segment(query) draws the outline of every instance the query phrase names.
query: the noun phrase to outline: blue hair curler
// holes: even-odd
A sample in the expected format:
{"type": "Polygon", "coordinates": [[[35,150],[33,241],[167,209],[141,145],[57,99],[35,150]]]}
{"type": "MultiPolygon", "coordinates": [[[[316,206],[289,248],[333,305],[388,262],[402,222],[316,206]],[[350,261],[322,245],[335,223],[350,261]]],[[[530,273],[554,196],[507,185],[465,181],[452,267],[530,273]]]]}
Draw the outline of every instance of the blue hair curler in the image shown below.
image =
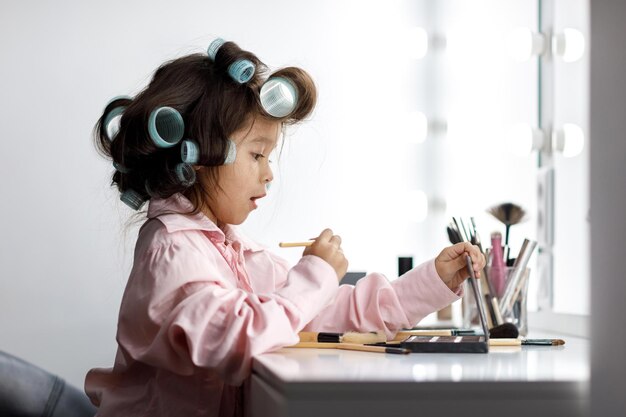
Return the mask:
{"type": "Polygon", "coordinates": [[[184,134],[184,122],[182,117],[178,111],[170,107],[158,107],[151,112],[148,122],[148,131],[150,137],[157,147],[164,148],[168,148],[177,144],[182,138],[184,134]]]}
{"type": "Polygon", "coordinates": [[[232,79],[241,84],[248,82],[253,76],[255,72],[255,65],[250,61],[246,59],[242,59],[244,60],[239,60],[230,65],[228,69],[228,72],[232,79]]]}
{"type": "Polygon", "coordinates": [[[112,166],[118,171],[125,174],[130,172],[130,169],[126,168],[125,166],[114,161],[113,160],[112,166]]]}
{"type": "Polygon", "coordinates": [[[191,140],[184,140],[181,147],[181,159],[184,163],[191,164],[196,164],[199,159],[199,147],[197,143],[191,140]]]}
{"type": "Polygon", "coordinates": [[[123,202],[132,209],[136,211],[140,209],[145,202],[147,200],[134,190],[132,189],[128,189],[121,194],[120,199],[123,202]]]}
{"type": "Polygon", "coordinates": [[[181,184],[186,187],[192,186],[196,179],[196,175],[195,171],[192,166],[186,163],[179,163],[175,168],[176,175],[181,184]]]}
{"type": "MultiPolygon", "coordinates": [[[[231,64],[228,68],[228,73],[231,78],[238,83],[241,84],[248,82],[254,75],[256,68],[254,64],[250,60],[244,59],[240,59],[231,64]]],[[[218,38],[211,42],[211,43],[207,49],[207,54],[212,61],[215,61],[215,57],[218,51],[226,41],[222,38],[218,38]]]]}
{"type": "MultiPolygon", "coordinates": [[[[111,142],[117,134],[117,130],[114,134],[109,134],[109,125],[115,118],[123,113],[127,106],[117,106],[109,111],[105,117],[103,122],[103,126],[107,137],[111,142]]],[[[124,95],[116,96],[109,100],[105,106],[105,109],[113,102],[120,99],[125,99],[132,100],[131,96],[124,95]]]]}
{"type": "Polygon", "coordinates": [[[122,99],[132,100],[132,97],[131,97],[127,95],[118,95],[109,100],[105,106],[105,108],[109,106],[112,103],[117,100],[122,99]]]}
{"type": "Polygon", "coordinates": [[[217,52],[225,42],[225,40],[221,38],[217,38],[211,42],[207,50],[207,53],[209,57],[213,62],[217,53],[217,52]]]}
{"type": "Polygon", "coordinates": [[[223,164],[227,165],[231,164],[235,162],[237,152],[236,149],[236,145],[232,140],[228,139],[228,145],[227,143],[228,149],[227,147],[226,157],[223,164]]]}
{"type": "Polygon", "coordinates": [[[263,109],[269,114],[274,117],[280,118],[289,115],[296,108],[298,100],[297,90],[291,81],[283,77],[271,77],[262,85],[260,92],[260,98],[263,109]]]}
{"type": "Polygon", "coordinates": [[[104,119],[103,124],[104,130],[107,137],[111,142],[117,134],[119,127],[116,130],[112,135],[109,131],[109,126],[112,121],[117,117],[121,115],[125,110],[127,106],[120,106],[114,108],[108,112],[104,119]]]}

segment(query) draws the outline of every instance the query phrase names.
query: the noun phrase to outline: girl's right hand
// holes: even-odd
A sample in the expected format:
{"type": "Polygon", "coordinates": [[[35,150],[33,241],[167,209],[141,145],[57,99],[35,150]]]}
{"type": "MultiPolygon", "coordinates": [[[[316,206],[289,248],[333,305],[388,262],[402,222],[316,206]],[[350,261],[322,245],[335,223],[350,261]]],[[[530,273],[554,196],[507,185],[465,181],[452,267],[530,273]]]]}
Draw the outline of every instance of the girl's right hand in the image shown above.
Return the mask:
{"type": "Polygon", "coordinates": [[[319,257],[331,265],[334,269],[337,275],[339,281],[343,278],[347,271],[348,263],[341,248],[341,238],[337,235],[333,235],[332,229],[325,229],[314,241],[312,245],[306,248],[303,253],[303,256],[308,255],[313,255],[319,257]]]}

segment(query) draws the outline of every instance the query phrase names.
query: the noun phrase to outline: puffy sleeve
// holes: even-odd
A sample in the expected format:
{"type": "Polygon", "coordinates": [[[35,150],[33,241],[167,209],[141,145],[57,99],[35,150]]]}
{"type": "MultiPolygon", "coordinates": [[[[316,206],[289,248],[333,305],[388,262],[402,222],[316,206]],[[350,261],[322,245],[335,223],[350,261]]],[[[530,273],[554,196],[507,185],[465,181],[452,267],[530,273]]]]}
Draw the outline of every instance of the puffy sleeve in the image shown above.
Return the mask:
{"type": "Polygon", "coordinates": [[[391,339],[399,329],[412,327],[427,315],[440,309],[459,299],[460,290],[455,293],[448,288],[439,277],[434,266],[434,259],[415,267],[391,283],[383,274],[373,273],[362,278],[354,285],[341,285],[334,299],[305,327],[305,331],[325,332],[366,331],[383,330],[391,339]]]}
{"type": "Polygon", "coordinates": [[[211,255],[176,243],[170,243],[151,248],[135,256],[135,262],[121,306],[117,337],[120,348],[126,357],[182,375],[190,375],[200,368],[214,370],[225,382],[239,384],[249,373],[252,356],[298,342],[297,334],[336,293],[338,284],[332,267],[319,258],[312,256],[303,257],[298,264],[288,271],[284,285],[278,290],[262,294],[254,294],[238,288],[222,276],[211,255]]]}

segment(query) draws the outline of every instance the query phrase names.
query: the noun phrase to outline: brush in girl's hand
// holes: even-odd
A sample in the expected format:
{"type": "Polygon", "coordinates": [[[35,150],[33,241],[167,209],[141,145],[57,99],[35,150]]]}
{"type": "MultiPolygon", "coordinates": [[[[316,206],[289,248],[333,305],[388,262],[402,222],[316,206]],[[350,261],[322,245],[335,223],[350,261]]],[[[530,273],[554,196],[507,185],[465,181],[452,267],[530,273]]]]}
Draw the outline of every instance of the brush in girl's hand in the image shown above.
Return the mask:
{"type": "Polygon", "coordinates": [[[362,333],[356,332],[335,333],[323,332],[300,332],[299,334],[300,342],[310,342],[333,343],[346,343],[367,344],[371,344],[383,342],[386,342],[386,335],[381,331],[377,331],[375,332],[362,333]]]}
{"type": "Polygon", "coordinates": [[[314,242],[312,239],[311,241],[295,242],[281,242],[279,243],[279,247],[283,248],[292,247],[304,247],[311,246],[314,242]]]}

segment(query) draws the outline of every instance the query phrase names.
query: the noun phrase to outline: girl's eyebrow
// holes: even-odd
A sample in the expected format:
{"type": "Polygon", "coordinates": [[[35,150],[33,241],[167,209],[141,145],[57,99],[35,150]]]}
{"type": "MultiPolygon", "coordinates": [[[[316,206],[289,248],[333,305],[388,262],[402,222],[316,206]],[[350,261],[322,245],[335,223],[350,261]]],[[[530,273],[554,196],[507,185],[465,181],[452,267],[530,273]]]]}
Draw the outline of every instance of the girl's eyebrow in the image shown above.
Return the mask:
{"type": "Polygon", "coordinates": [[[269,146],[273,149],[278,145],[278,141],[269,138],[264,136],[258,136],[250,140],[250,143],[259,143],[264,144],[269,146]]]}
{"type": "Polygon", "coordinates": [[[259,136],[252,139],[251,138],[251,142],[261,142],[272,143],[275,142],[271,139],[267,137],[263,136],[259,136]]]}

